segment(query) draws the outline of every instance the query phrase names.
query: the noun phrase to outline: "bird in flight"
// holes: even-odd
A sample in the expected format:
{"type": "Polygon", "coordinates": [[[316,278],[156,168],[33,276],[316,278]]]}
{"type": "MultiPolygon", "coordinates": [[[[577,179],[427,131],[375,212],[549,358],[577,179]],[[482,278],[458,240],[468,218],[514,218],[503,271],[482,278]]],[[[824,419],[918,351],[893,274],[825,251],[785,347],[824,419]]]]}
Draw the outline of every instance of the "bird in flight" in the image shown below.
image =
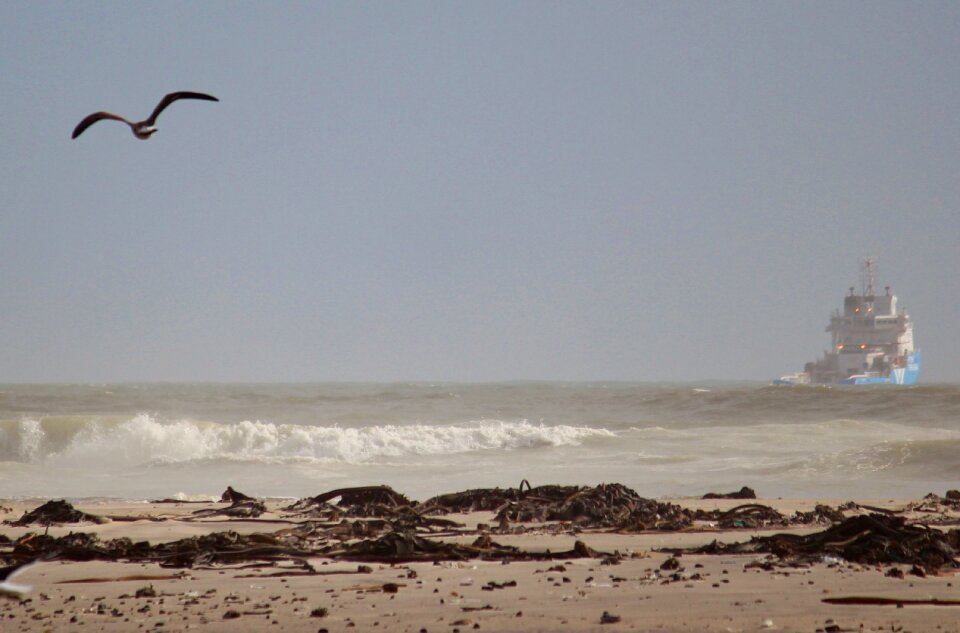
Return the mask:
{"type": "Polygon", "coordinates": [[[187,91],[181,91],[168,94],[162,99],[147,119],[139,122],[132,122],[118,115],[102,111],[93,113],[86,117],[77,125],[72,134],[74,140],[90,126],[103,119],[111,119],[126,123],[138,139],[145,140],[149,139],[158,129],[154,126],[157,118],[170,104],[181,99],[197,99],[218,102],[217,98],[207,94],[187,91]]]}
{"type": "Polygon", "coordinates": [[[28,585],[19,585],[9,582],[12,578],[35,564],[41,560],[47,560],[53,556],[42,556],[34,560],[23,562],[0,568],[0,598],[22,599],[25,594],[31,591],[32,587],[28,585]]]}

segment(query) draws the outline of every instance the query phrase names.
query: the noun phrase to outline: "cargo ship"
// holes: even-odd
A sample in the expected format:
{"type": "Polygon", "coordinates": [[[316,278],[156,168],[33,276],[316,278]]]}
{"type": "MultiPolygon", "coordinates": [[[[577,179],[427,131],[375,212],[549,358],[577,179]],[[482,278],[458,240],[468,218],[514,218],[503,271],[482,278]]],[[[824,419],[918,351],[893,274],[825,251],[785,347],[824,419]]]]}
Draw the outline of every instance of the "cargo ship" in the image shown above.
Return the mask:
{"type": "Polygon", "coordinates": [[[843,312],[835,311],[826,330],[832,334],[832,346],[820,359],[806,364],[803,371],[774,380],[773,385],[823,384],[873,385],[880,384],[912,385],[917,382],[920,370],[921,354],[914,346],[912,321],[906,312],[898,309],[897,299],[888,285],[880,295],[875,294],[875,258],[866,258],[864,265],[864,283],[858,294],[852,286],[843,303],[843,312]]]}

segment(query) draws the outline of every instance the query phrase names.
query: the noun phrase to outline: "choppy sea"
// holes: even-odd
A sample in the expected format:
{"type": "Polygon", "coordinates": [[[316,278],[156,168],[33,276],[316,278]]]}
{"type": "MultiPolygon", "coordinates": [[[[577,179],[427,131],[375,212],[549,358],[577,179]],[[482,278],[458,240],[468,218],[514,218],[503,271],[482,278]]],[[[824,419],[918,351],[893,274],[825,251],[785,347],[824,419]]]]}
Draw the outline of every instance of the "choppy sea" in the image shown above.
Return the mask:
{"type": "Polygon", "coordinates": [[[649,497],[701,495],[752,486],[762,497],[909,498],[960,487],[960,384],[901,387],[780,387],[755,384],[672,384],[583,383],[415,384],[161,384],[0,386],[0,498],[41,497],[143,499],[174,497],[193,499],[216,497],[229,485],[250,495],[280,497],[315,495],[336,487],[385,483],[415,499],[476,487],[515,486],[524,478],[533,485],[620,482],[649,497]]]}

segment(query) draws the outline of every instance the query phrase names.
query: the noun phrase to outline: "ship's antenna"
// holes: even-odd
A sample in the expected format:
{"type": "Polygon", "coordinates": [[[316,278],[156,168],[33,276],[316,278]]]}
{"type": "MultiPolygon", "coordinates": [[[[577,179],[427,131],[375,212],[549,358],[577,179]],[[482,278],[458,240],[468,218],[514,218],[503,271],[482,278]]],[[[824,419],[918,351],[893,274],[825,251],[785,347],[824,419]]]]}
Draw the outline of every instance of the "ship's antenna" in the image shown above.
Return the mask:
{"type": "Polygon", "coordinates": [[[873,255],[865,258],[864,265],[865,278],[866,283],[865,296],[874,296],[875,268],[876,259],[873,255]]]}

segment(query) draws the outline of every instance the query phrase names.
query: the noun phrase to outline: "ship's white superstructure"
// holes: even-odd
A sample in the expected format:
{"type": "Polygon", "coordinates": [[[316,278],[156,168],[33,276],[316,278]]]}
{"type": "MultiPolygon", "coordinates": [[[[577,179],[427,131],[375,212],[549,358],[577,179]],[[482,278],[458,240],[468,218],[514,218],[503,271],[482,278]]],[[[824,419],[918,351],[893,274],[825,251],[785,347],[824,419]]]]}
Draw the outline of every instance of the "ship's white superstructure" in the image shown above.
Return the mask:
{"type": "Polygon", "coordinates": [[[864,285],[859,295],[853,286],[844,300],[843,312],[837,311],[832,315],[826,331],[831,333],[832,346],[819,360],[805,364],[804,371],[777,379],[776,384],[827,384],[831,383],[852,384],[914,384],[919,374],[920,355],[914,346],[912,321],[907,313],[898,307],[897,299],[888,285],[880,296],[875,293],[875,258],[866,258],[864,266],[864,285]]]}

